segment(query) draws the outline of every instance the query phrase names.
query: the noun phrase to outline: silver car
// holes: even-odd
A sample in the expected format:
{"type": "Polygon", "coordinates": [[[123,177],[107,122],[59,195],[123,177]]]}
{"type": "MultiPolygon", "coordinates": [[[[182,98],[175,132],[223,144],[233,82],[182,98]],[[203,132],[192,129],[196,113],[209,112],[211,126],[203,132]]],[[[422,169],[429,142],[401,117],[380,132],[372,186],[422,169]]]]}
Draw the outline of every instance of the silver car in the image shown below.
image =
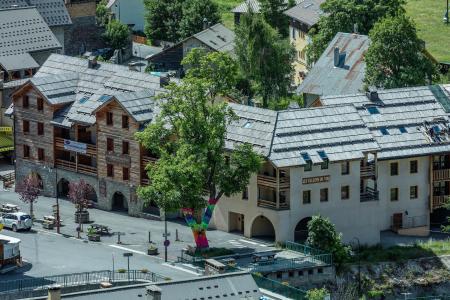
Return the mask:
{"type": "Polygon", "coordinates": [[[6,213],[1,217],[0,218],[0,223],[4,225],[4,227],[12,229],[15,232],[19,230],[24,230],[29,231],[32,227],[33,224],[31,216],[25,213],[21,212],[16,212],[14,213],[6,213]]]}

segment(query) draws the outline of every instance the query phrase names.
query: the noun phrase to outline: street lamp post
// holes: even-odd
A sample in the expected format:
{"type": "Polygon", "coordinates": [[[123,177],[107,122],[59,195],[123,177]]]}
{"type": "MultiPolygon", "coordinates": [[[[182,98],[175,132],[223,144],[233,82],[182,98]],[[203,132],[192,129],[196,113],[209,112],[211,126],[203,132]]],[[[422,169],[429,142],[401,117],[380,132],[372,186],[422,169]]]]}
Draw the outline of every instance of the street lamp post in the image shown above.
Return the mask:
{"type": "Polygon", "coordinates": [[[44,168],[44,169],[48,169],[49,173],[52,173],[54,169],[55,173],[55,182],[56,200],[56,223],[57,233],[60,234],[60,213],[59,204],[58,185],[58,175],[57,168],[52,168],[49,166],[45,167],[44,168]]]}

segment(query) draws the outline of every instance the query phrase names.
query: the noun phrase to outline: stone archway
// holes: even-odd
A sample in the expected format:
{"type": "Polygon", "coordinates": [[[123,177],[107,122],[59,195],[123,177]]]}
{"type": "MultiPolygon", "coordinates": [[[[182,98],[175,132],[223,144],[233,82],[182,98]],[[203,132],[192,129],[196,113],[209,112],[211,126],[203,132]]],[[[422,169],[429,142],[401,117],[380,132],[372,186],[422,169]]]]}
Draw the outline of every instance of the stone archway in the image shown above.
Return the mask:
{"type": "Polygon", "coordinates": [[[299,221],[296,226],[294,232],[294,241],[302,243],[306,241],[308,237],[308,222],[313,218],[309,217],[306,217],[299,221]]]}
{"type": "Polygon", "coordinates": [[[67,179],[63,178],[62,178],[58,181],[57,188],[57,193],[59,198],[66,198],[68,197],[69,189],[69,182],[67,179]]]}
{"type": "Polygon", "coordinates": [[[128,212],[128,203],[126,197],[120,192],[115,192],[112,197],[112,209],[113,211],[117,211],[128,212]]]}
{"type": "Polygon", "coordinates": [[[275,241],[275,229],[272,223],[267,217],[260,215],[253,220],[251,227],[251,237],[255,237],[264,239],[266,240],[275,241]]]}

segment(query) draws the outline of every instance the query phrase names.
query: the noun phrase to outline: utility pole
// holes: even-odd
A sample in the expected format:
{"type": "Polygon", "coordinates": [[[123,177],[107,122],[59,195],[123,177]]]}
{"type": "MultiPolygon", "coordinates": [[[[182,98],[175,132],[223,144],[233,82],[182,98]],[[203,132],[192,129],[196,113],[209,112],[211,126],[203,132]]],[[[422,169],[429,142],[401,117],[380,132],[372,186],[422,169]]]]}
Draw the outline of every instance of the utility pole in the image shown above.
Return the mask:
{"type": "Polygon", "coordinates": [[[55,168],[56,178],[56,221],[57,233],[60,234],[60,210],[59,203],[58,186],[58,173],[57,168],[55,168]]]}
{"type": "Polygon", "coordinates": [[[167,258],[168,245],[169,245],[167,237],[168,236],[167,233],[168,235],[167,228],[167,219],[166,210],[164,210],[164,221],[165,225],[164,223],[165,232],[164,236],[165,240],[164,241],[165,253],[164,258],[165,256],[165,261],[166,263],[168,259],[167,258]]]}

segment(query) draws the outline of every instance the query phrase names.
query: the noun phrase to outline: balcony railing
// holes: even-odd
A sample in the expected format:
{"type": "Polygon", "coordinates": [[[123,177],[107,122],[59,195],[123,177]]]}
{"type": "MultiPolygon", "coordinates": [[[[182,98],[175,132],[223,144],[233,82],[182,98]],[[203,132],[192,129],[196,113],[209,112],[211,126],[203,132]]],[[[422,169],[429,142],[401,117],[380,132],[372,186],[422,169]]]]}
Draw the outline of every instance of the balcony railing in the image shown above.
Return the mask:
{"type": "Polygon", "coordinates": [[[372,188],[367,187],[360,195],[360,202],[378,201],[379,199],[379,191],[377,191],[372,188]]]}
{"type": "MultiPolygon", "coordinates": [[[[277,186],[277,178],[273,176],[265,175],[258,174],[257,179],[258,186],[259,185],[261,185],[269,187],[276,188],[277,186]]],[[[289,189],[290,187],[290,177],[280,177],[279,179],[280,189],[289,189]]]]}
{"type": "Polygon", "coordinates": [[[447,203],[450,201],[450,195],[445,195],[441,196],[433,196],[432,201],[432,205],[433,209],[436,209],[442,207],[447,203]]]}
{"type": "MultiPolygon", "coordinates": [[[[141,171],[144,172],[147,165],[151,163],[155,163],[157,160],[157,158],[146,156],[142,156],[141,161],[141,171]]],[[[150,180],[147,178],[141,177],[141,185],[148,185],[150,184],[150,180]]]]}
{"type": "MultiPolygon", "coordinates": [[[[97,149],[96,145],[89,144],[85,144],[87,145],[87,149],[86,153],[87,155],[96,156],[97,154],[97,149]]],[[[64,145],[64,138],[55,137],[55,144],[57,149],[61,150],[65,150],[64,145]]]]}
{"type": "Polygon", "coordinates": [[[97,168],[91,166],[85,165],[78,163],[78,165],[76,165],[76,163],[60,159],[56,159],[56,166],[59,168],[65,169],[70,171],[91,175],[97,176],[97,168]]]}
{"type": "Polygon", "coordinates": [[[289,208],[289,203],[285,202],[280,202],[279,205],[278,209],[276,201],[267,200],[263,199],[258,199],[257,203],[258,207],[269,208],[267,209],[278,210],[288,210],[289,208]]]}
{"type": "Polygon", "coordinates": [[[433,170],[433,180],[435,181],[446,180],[450,180],[450,169],[441,169],[439,170],[433,170]]]}
{"type": "Polygon", "coordinates": [[[374,177],[375,175],[375,166],[373,165],[368,165],[366,166],[361,166],[360,169],[360,176],[363,177],[374,177]]]}

